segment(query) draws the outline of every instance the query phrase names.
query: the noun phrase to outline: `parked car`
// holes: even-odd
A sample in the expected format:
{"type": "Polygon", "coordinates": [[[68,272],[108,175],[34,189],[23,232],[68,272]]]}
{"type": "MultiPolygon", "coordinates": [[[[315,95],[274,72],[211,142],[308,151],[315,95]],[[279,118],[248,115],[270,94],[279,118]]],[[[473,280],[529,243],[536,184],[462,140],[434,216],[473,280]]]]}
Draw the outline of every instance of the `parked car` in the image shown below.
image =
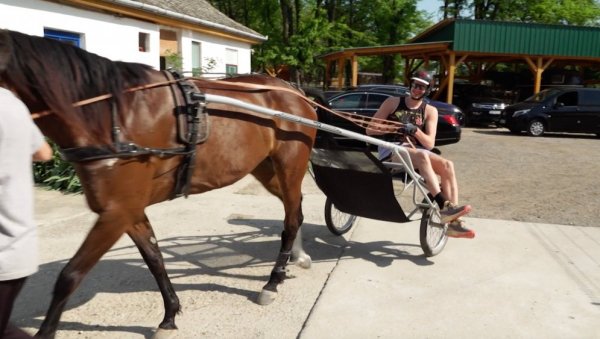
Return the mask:
{"type": "MultiPolygon", "coordinates": [[[[377,84],[369,84],[356,87],[356,90],[360,90],[380,92],[391,93],[397,95],[405,96],[409,95],[409,88],[405,86],[401,85],[377,84]]],[[[433,105],[437,108],[440,115],[450,115],[454,114],[460,125],[464,126],[465,116],[462,110],[458,106],[440,101],[433,100],[427,99],[429,104],[433,105]]]]}
{"type": "Polygon", "coordinates": [[[547,132],[594,133],[600,137],[600,89],[586,88],[552,88],[541,91],[522,102],[507,107],[501,114],[500,124],[508,129],[513,133],[519,133],[524,130],[531,136],[540,136],[547,132]]]}
{"type": "MultiPolygon", "coordinates": [[[[387,98],[394,95],[398,96],[400,95],[395,93],[366,90],[356,90],[344,91],[326,100],[327,106],[334,110],[362,115],[372,117],[387,98]]],[[[436,137],[436,146],[438,146],[455,143],[460,141],[461,133],[461,127],[456,116],[453,105],[432,101],[428,102],[435,106],[439,105],[438,110],[439,113],[438,126],[436,137]]],[[[349,130],[359,133],[365,134],[365,129],[341,117],[325,112],[319,112],[319,116],[320,121],[349,130]]],[[[334,136],[341,146],[351,146],[364,145],[364,142],[353,140],[340,136],[334,136]]]]}
{"type": "Polygon", "coordinates": [[[501,111],[508,105],[507,101],[499,98],[499,94],[494,92],[490,86],[469,83],[461,84],[456,83],[454,88],[453,103],[460,107],[465,114],[464,125],[485,124],[493,124],[498,125],[500,118],[501,111]]]}

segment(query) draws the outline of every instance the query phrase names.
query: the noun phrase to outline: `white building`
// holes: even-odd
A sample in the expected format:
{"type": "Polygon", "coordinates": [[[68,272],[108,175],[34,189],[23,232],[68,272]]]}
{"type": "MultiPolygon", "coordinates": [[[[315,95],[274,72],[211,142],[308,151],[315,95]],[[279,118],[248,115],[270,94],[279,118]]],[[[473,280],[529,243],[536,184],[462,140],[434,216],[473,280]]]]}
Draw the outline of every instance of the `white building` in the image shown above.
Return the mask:
{"type": "Polygon", "coordinates": [[[90,52],[98,54],[113,60],[144,63],[162,70],[170,61],[181,62],[181,68],[184,72],[199,71],[222,76],[226,73],[237,73],[242,74],[251,72],[251,56],[252,46],[265,41],[266,37],[232,20],[214,8],[205,0],[68,0],[54,1],[32,0],[0,0],[0,28],[23,32],[27,34],[55,38],[78,46],[90,52]]]}

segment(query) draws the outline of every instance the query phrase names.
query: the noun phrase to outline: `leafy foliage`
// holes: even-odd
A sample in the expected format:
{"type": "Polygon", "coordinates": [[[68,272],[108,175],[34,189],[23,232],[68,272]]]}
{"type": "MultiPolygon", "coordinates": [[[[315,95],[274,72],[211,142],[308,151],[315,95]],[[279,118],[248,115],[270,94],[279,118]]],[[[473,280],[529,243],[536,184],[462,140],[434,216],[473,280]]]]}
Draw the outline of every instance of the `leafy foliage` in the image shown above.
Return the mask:
{"type": "Polygon", "coordinates": [[[58,151],[58,147],[53,143],[49,142],[52,146],[54,153],[53,159],[51,161],[42,163],[34,163],[33,168],[35,183],[41,184],[51,189],[67,192],[82,192],[80,180],[71,164],[63,160],[62,159],[58,151]]]}
{"type": "Polygon", "coordinates": [[[440,0],[440,3],[444,5],[439,7],[444,11],[444,18],[468,18],[486,20],[497,20],[508,21],[586,26],[594,26],[599,24],[600,14],[600,3],[596,0],[497,0],[440,0]]]}
{"type": "Polygon", "coordinates": [[[181,72],[183,63],[183,58],[181,54],[182,53],[175,52],[170,50],[166,50],[165,53],[165,65],[167,69],[173,69],[181,72]]]}
{"type": "MultiPolygon", "coordinates": [[[[403,42],[431,23],[425,19],[425,15],[416,10],[416,0],[374,0],[370,1],[350,0],[261,0],[251,1],[252,6],[245,6],[250,0],[235,1],[227,0],[209,0],[214,6],[235,20],[267,36],[268,40],[255,48],[252,63],[256,72],[266,72],[274,75],[284,70],[283,64],[290,69],[291,80],[300,84],[318,80],[324,76],[324,62],[317,56],[344,48],[372,45],[399,44],[403,42]]],[[[359,68],[364,71],[378,71],[384,63],[384,57],[360,59],[359,68]]],[[[396,73],[392,67],[392,77],[396,73]]]]}
{"type": "MultiPolygon", "coordinates": [[[[318,56],[344,48],[370,46],[401,44],[431,25],[430,14],[415,9],[418,0],[209,0],[214,6],[233,19],[267,36],[268,40],[255,48],[252,62],[255,71],[276,74],[284,69],[283,64],[291,69],[291,80],[300,84],[323,77],[325,64],[318,56]]],[[[465,18],[554,24],[587,25],[591,26],[600,24],[600,4],[597,0],[438,0],[444,18],[465,18]]],[[[384,69],[384,79],[389,82],[399,75],[402,67],[399,56],[386,56],[359,59],[359,70],[366,72],[379,72],[384,69]]]]}

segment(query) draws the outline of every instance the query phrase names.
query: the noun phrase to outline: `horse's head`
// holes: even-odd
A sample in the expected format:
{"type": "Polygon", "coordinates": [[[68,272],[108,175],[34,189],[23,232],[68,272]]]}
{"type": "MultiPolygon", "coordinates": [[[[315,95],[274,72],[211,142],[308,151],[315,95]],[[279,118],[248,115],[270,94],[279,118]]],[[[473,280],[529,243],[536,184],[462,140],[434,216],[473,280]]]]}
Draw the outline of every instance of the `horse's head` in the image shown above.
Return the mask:
{"type": "Polygon", "coordinates": [[[36,121],[47,135],[50,128],[57,129],[56,133],[50,132],[50,138],[61,138],[65,133],[61,131],[69,130],[71,134],[64,138],[76,139],[75,134],[103,136],[107,134],[103,125],[109,119],[111,108],[111,100],[88,106],[74,106],[79,101],[108,94],[112,95],[112,99],[123,112],[127,110],[127,104],[123,98],[124,89],[146,83],[150,66],[123,62],[114,62],[106,58],[74,46],[51,39],[8,30],[0,30],[0,83],[14,91],[27,106],[32,113],[44,112],[48,111],[54,113],[36,121]]]}
{"type": "Polygon", "coordinates": [[[15,92],[26,104],[30,110],[41,110],[49,107],[40,101],[41,97],[40,93],[28,85],[33,83],[27,76],[33,74],[31,69],[26,69],[22,68],[22,59],[26,59],[30,53],[24,53],[21,51],[23,43],[18,37],[26,35],[3,29],[0,32],[0,85],[8,88],[15,92]]]}

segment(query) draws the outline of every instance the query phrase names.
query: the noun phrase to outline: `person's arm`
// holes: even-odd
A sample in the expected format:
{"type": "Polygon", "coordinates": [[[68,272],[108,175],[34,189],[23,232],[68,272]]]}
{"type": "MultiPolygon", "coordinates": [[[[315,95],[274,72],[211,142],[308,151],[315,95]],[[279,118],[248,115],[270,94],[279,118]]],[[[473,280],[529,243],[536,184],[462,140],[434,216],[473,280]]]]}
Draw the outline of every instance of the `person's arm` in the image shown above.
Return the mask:
{"type": "Polygon", "coordinates": [[[53,151],[51,146],[45,141],[43,141],[42,145],[36,150],[32,156],[32,160],[38,162],[43,162],[51,160],[53,156],[53,151]]]}
{"type": "MultiPolygon", "coordinates": [[[[398,106],[400,98],[392,96],[388,98],[383,102],[378,110],[374,115],[373,118],[378,119],[386,120],[393,111],[398,106]]],[[[379,127],[380,126],[375,127],[374,125],[378,121],[371,121],[366,129],[366,135],[380,135],[397,132],[397,127],[390,125],[391,126],[379,127]]]]}
{"type": "Polygon", "coordinates": [[[424,118],[425,122],[423,130],[418,129],[414,135],[421,145],[427,149],[431,150],[435,145],[435,140],[437,132],[438,113],[437,108],[427,103],[425,110],[425,114],[424,118]]]}
{"type": "Polygon", "coordinates": [[[46,141],[42,133],[39,129],[36,124],[31,121],[31,129],[32,127],[31,136],[31,149],[34,150],[32,154],[32,160],[36,162],[42,162],[51,160],[53,156],[53,150],[51,146],[46,141]]]}

